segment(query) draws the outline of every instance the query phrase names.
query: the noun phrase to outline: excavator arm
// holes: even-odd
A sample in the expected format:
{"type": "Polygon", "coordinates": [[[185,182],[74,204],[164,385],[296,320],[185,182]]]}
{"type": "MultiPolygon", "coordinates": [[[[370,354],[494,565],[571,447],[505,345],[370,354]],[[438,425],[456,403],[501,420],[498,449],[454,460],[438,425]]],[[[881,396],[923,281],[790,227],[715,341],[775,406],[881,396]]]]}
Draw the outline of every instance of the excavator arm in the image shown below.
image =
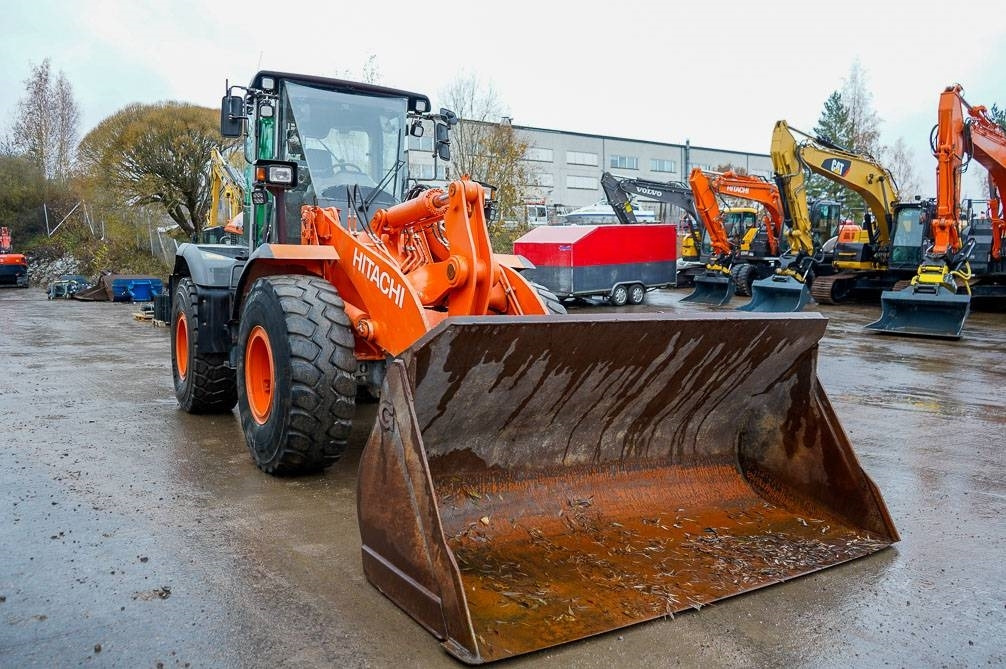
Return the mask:
{"type": "Polygon", "coordinates": [[[681,182],[660,182],[631,178],[622,178],[605,171],[601,178],[601,184],[608,202],[615,212],[621,224],[637,223],[632,206],[630,196],[636,196],[658,202],[674,205],[681,209],[695,221],[699,220],[691,190],[688,185],[681,182]]]}
{"type": "Polygon", "coordinates": [[[740,175],[731,170],[724,173],[717,174],[709,184],[713,191],[725,195],[737,197],[759,203],[764,207],[768,214],[765,228],[768,239],[769,253],[774,256],[779,254],[779,239],[782,232],[783,220],[783,208],[777,186],[763,178],[750,175],[740,175]]]}
{"type": "Polygon", "coordinates": [[[689,180],[699,219],[705,227],[710,238],[713,251],[716,257],[711,263],[720,264],[732,255],[733,247],[729,239],[724,225],[722,212],[717,201],[716,191],[709,178],[701,168],[693,168],[689,180]]]}
{"type": "Polygon", "coordinates": [[[780,120],[775,124],[771,145],[771,158],[781,199],[785,229],[790,253],[812,255],[815,251],[812,236],[812,226],[806,196],[806,181],[802,164],[799,157],[799,145],[785,120],[780,120]]]}

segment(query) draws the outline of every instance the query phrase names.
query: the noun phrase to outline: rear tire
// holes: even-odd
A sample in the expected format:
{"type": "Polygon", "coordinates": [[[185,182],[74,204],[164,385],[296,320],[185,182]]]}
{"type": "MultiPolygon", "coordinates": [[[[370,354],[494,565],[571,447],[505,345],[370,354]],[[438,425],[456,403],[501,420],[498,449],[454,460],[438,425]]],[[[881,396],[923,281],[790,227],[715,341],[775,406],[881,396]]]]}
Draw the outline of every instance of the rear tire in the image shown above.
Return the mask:
{"type": "Polygon", "coordinates": [[[609,303],[613,306],[620,307],[624,306],[628,303],[629,295],[628,290],[624,284],[621,284],[616,286],[612,289],[608,299],[609,303]]]}
{"type": "Polygon", "coordinates": [[[534,282],[530,282],[531,287],[534,289],[545,303],[549,313],[562,315],[568,313],[562,302],[557,296],[545,287],[534,282]]]}
{"type": "Polygon", "coordinates": [[[351,322],[345,313],[343,301],[329,282],[314,276],[273,276],[259,279],[253,284],[243,305],[238,337],[238,398],[242,425],[250,452],[259,468],[272,475],[294,475],[320,471],[338,461],[345,448],[352,427],[357,389],[354,373],[357,365],[354,353],[355,342],[351,322]]]}
{"type": "Polygon", "coordinates": [[[198,352],[199,329],[198,298],[196,286],[190,278],[182,278],[179,282],[172,301],[171,332],[171,353],[173,377],[176,397],[180,406],[184,411],[194,414],[227,413],[232,411],[237,401],[236,377],[234,370],[227,366],[228,357],[226,353],[211,354],[198,352]]]}
{"type": "Polygon", "coordinates": [[[631,305],[639,305],[644,303],[646,292],[645,287],[641,284],[634,284],[628,288],[628,300],[631,305]]]}

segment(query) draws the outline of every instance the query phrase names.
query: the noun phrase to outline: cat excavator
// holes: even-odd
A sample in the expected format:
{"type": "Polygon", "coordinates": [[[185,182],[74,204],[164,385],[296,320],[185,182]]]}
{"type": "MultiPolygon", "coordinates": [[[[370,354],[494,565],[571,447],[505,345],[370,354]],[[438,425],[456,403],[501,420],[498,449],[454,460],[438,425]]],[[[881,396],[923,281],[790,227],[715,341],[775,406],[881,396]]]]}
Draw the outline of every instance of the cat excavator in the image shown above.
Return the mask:
{"type": "MultiPolygon", "coordinates": [[[[837,304],[853,296],[878,296],[880,292],[913,275],[918,262],[924,228],[921,202],[900,202],[897,185],[889,170],[870,156],[849,151],[820,137],[811,137],[779,121],[772,150],[786,153],[776,157],[779,163],[803,165],[810,171],[852,190],[864,198],[867,208],[862,225],[848,224],[840,225],[829,268],[816,264],[809,294],[820,304],[837,304]],[[804,140],[797,142],[792,133],[804,134],[804,140]]],[[[785,191],[791,212],[797,212],[792,224],[812,231],[813,247],[819,249],[833,231],[815,224],[814,211],[822,209],[819,204],[805,205],[810,212],[806,222],[799,219],[805,207],[798,199],[806,196],[800,177],[788,179],[785,191]]],[[[779,289],[775,282],[767,282],[767,288],[759,284],[758,291],[771,293],[779,289]]],[[[765,295],[761,293],[757,301],[764,303],[765,295]]]]}
{"type": "Polygon", "coordinates": [[[521,277],[522,260],[490,251],[483,186],[465,176],[442,188],[425,188],[408,178],[408,139],[432,123],[438,158],[449,160],[452,112],[433,112],[425,94],[316,76],[263,71],[246,87],[228,87],[221,109],[221,134],[245,140],[244,244],[181,244],[171,277],[171,368],[179,406],[188,413],[237,413],[254,463],[270,475],[317,472],[335,464],[348,443],[358,391],[378,397],[369,438],[360,457],[357,498],[363,572],[369,582],[438,638],[449,653],[470,664],[499,660],[672,614],[874,553],[899,539],[879,491],[863,470],[816,374],[816,356],[826,322],[819,314],[566,314],[550,294],[521,277]]]}
{"type": "MultiPolygon", "coordinates": [[[[750,295],[752,282],[772,274],[778,264],[780,234],[782,230],[782,207],[776,185],[760,177],[738,174],[731,170],[721,173],[694,168],[688,178],[699,216],[713,243],[714,257],[707,263],[705,273],[696,277],[694,292],[681,300],[712,304],[726,304],[734,293],[744,296],[750,295]],[[730,217],[738,208],[721,209],[718,202],[719,196],[729,196],[760,203],[767,213],[763,221],[758,222],[752,209],[750,225],[731,226],[730,217]]],[[[741,213],[749,213],[742,208],[741,213]]]]}
{"type": "Polygon", "coordinates": [[[938,108],[938,122],[931,135],[931,147],[937,160],[937,196],[931,206],[927,244],[916,273],[907,287],[882,293],[882,317],[865,327],[878,332],[955,339],[960,337],[971,306],[972,295],[978,286],[985,295],[1006,296],[1006,269],[1003,265],[1003,241],[1006,235],[1000,204],[1003,190],[1006,186],[1006,133],[989,115],[985,106],[971,106],[963,97],[963,87],[958,84],[945,88],[940,97],[938,108]],[[992,197],[989,201],[989,216],[981,228],[961,214],[961,176],[972,158],[987,169],[992,197]],[[969,235],[961,237],[961,229],[965,224],[970,228],[969,235]]]}
{"type": "Polygon", "coordinates": [[[218,148],[211,150],[210,167],[210,190],[211,200],[205,225],[201,231],[201,238],[208,243],[240,243],[243,235],[243,216],[245,184],[244,176],[229,162],[218,148]]]}

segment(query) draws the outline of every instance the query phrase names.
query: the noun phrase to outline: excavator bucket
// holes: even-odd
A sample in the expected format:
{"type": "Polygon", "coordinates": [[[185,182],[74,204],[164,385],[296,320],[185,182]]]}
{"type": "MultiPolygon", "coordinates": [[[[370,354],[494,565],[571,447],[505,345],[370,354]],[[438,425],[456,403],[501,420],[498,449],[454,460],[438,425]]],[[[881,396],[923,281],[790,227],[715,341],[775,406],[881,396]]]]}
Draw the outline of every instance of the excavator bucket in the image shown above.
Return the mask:
{"type": "Polygon", "coordinates": [[[922,287],[910,286],[898,291],[884,291],[881,296],[882,314],[879,320],[865,326],[865,329],[892,334],[902,334],[953,339],[959,338],[970,309],[970,295],[954,293],[942,286],[922,287]]]}
{"type": "Polygon", "coordinates": [[[454,318],[440,324],[389,367],[375,427],[362,455],[358,495],[364,569],[369,581],[435,635],[452,655],[471,664],[503,659],[683,611],[873,553],[899,540],[879,491],[860,466],[816,375],[817,345],[827,321],[818,314],[771,316],[732,313],[686,318],[668,313],[600,316],[454,318]]]}
{"type": "Polygon", "coordinates": [[[762,279],[752,282],[752,298],[748,304],[738,307],[739,311],[758,312],[799,312],[810,302],[810,290],[806,283],[801,282],[790,276],[778,275],[773,275],[762,279]]]}
{"type": "Polygon", "coordinates": [[[694,291],[680,300],[684,302],[693,302],[702,304],[721,305],[728,303],[734,294],[734,286],[730,276],[717,272],[708,272],[694,277],[694,291]]]}

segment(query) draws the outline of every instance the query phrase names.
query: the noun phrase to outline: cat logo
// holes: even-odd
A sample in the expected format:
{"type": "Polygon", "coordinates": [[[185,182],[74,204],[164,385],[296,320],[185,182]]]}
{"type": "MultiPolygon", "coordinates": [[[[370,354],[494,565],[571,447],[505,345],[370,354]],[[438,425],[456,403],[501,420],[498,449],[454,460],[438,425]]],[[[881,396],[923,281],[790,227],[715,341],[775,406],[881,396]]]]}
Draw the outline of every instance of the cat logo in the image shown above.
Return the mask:
{"type": "Polygon", "coordinates": [[[835,158],[829,158],[822,163],[822,167],[826,170],[840,176],[845,176],[851,167],[851,161],[835,158]]]}

